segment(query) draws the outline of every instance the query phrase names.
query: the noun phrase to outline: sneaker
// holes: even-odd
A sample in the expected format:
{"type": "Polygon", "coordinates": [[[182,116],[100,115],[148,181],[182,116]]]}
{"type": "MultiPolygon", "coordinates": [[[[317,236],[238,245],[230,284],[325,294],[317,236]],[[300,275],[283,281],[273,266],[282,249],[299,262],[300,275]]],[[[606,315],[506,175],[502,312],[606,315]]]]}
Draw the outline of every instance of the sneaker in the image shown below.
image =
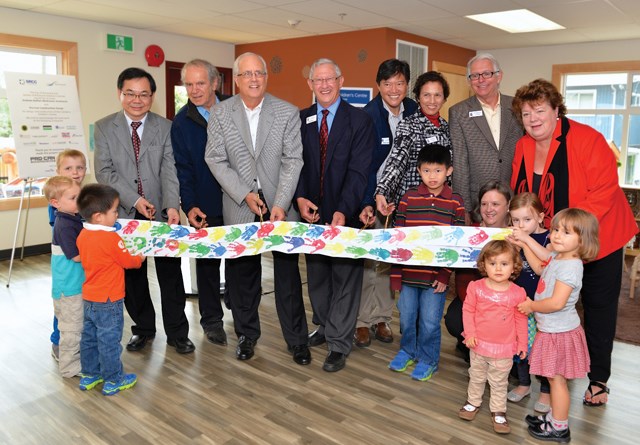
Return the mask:
{"type": "Polygon", "coordinates": [[[416,366],[414,370],[411,375],[412,378],[419,381],[426,381],[431,379],[432,375],[437,371],[438,367],[436,366],[432,366],[424,362],[419,362],[416,366]]]}
{"type": "Polygon", "coordinates": [[[116,382],[110,381],[105,382],[102,390],[102,394],[108,396],[113,395],[123,390],[128,389],[132,387],[136,384],[137,380],[137,375],[132,373],[133,374],[125,374],[123,378],[120,382],[116,382]]]}
{"type": "Polygon", "coordinates": [[[81,373],[79,375],[80,379],[79,388],[84,391],[92,390],[95,386],[105,381],[101,376],[95,376],[81,373]]]}
{"type": "Polygon", "coordinates": [[[391,362],[390,361],[389,368],[393,371],[400,372],[404,372],[407,368],[407,367],[411,365],[415,362],[404,350],[400,350],[391,362]]]}
{"type": "Polygon", "coordinates": [[[59,345],[55,344],[52,343],[51,355],[58,363],[59,361],[59,345]]]}

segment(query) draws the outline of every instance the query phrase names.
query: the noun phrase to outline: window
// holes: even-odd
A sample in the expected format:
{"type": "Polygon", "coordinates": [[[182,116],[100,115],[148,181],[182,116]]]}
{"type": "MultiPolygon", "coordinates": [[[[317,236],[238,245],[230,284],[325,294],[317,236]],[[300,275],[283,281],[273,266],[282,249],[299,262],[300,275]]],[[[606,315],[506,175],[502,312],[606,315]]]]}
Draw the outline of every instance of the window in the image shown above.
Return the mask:
{"type": "Polygon", "coordinates": [[[405,41],[397,40],[396,43],[396,56],[399,60],[403,60],[409,63],[411,75],[411,78],[409,82],[409,91],[411,91],[417,77],[427,71],[428,53],[428,47],[405,41]]]}
{"type": "Polygon", "coordinates": [[[554,65],[553,69],[554,83],[561,86],[569,118],[591,126],[603,134],[606,140],[613,143],[619,150],[619,175],[621,187],[640,187],[640,62],[609,62],[607,63],[554,65]]]}
{"type": "MultiPolygon", "coordinates": [[[[4,71],[50,74],[68,74],[77,76],[77,44],[73,42],[68,42],[11,35],[5,34],[0,34],[0,210],[13,209],[18,208],[18,200],[3,199],[13,197],[20,197],[23,188],[15,155],[16,151],[13,140],[6,94],[6,86],[4,78],[4,71]]],[[[34,182],[29,193],[33,195],[41,194],[38,180],[34,182]]],[[[31,204],[36,206],[44,203],[36,202],[31,204]]]]}

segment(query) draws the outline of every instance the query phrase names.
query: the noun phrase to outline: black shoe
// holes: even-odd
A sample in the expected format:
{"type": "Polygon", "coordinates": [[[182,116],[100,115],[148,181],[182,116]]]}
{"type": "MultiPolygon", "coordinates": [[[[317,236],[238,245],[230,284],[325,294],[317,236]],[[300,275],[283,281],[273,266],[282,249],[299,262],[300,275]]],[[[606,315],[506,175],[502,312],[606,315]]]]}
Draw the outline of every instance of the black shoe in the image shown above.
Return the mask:
{"type": "Polygon", "coordinates": [[[330,351],[325,360],[323,366],[323,370],[329,372],[336,372],[344,368],[346,364],[346,355],[340,352],[330,351]]]}
{"type": "Polygon", "coordinates": [[[176,352],[180,354],[185,354],[193,352],[195,350],[195,346],[188,337],[183,337],[185,338],[168,339],[167,342],[168,345],[176,348],[176,352]]]}
{"type": "Polygon", "coordinates": [[[308,335],[308,346],[315,347],[313,346],[318,346],[323,344],[326,343],[326,339],[324,335],[319,333],[317,329],[308,335]]]}
{"type": "Polygon", "coordinates": [[[238,340],[236,351],[236,358],[239,360],[247,360],[251,358],[254,354],[255,342],[252,340],[244,336],[240,336],[238,340]]]}
{"type": "Polygon", "coordinates": [[[525,420],[528,425],[529,426],[533,427],[537,427],[545,423],[544,416],[526,415],[525,420]]]}
{"type": "Polygon", "coordinates": [[[215,325],[205,330],[205,334],[209,342],[220,345],[227,345],[227,337],[222,324],[218,324],[220,325],[215,325]]]}
{"type": "Polygon", "coordinates": [[[311,354],[309,348],[306,344],[301,345],[288,346],[288,351],[292,354],[294,362],[300,365],[306,365],[310,364],[311,360],[311,354]]]}
{"type": "Polygon", "coordinates": [[[569,427],[565,430],[556,431],[548,421],[542,424],[537,426],[529,426],[528,431],[531,436],[539,440],[546,441],[551,441],[563,443],[568,443],[571,439],[569,427]]]}
{"type": "Polygon", "coordinates": [[[143,349],[147,343],[147,342],[152,340],[156,335],[139,335],[133,334],[130,339],[125,348],[129,351],[138,351],[143,349]]]}

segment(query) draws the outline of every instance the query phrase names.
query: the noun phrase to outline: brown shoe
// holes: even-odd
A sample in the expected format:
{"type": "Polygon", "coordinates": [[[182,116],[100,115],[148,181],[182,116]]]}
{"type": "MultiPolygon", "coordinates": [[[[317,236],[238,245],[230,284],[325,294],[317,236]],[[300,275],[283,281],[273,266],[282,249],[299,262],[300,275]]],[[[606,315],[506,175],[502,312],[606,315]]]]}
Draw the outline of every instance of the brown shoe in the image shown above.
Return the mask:
{"type": "Polygon", "coordinates": [[[354,336],[354,344],[358,347],[363,348],[367,347],[371,344],[370,331],[369,327],[360,327],[355,330],[354,336]]]}
{"type": "Polygon", "coordinates": [[[393,340],[393,336],[392,332],[388,323],[384,322],[381,322],[376,325],[375,330],[375,338],[380,341],[386,343],[391,343],[393,340]]]}
{"type": "Polygon", "coordinates": [[[459,413],[459,417],[464,420],[470,421],[474,420],[474,419],[480,408],[473,405],[467,402],[464,406],[460,408],[459,413]]]}
{"type": "Polygon", "coordinates": [[[511,432],[511,429],[508,422],[505,412],[491,412],[494,431],[499,434],[507,434],[511,432]],[[502,422],[497,422],[495,417],[501,418],[505,420],[502,422]]]}

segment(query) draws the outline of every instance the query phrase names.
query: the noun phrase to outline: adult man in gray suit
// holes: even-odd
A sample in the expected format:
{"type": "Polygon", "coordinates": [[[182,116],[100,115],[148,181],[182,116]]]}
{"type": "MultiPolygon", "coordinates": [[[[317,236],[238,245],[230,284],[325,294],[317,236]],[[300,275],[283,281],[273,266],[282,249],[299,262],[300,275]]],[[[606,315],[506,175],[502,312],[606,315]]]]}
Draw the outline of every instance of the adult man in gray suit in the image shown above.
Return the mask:
{"type": "MultiPolygon", "coordinates": [[[[114,187],[120,194],[119,218],[124,218],[153,220],[158,219],[171,224],[179,224],[179,188],[170,136],[171,122],[150,111],[156,86],[153,76],[139,68],[127,68],[119,75],[117,83],[118,94],[123,109],[96,122],[94,131],[96,180],[114,187]]],[[[175,347],[179,354],[194,352],[195,347],[188,337],[189,324],[184,312],[186,297],[183,284],[179,258],[164,258],[156,257],[154,261],[161,294],[163,322],[169,345],[175,347]]],[[[140,269],[129,269],[125,271],[125,305],[129,314],[135,323],[132,327],[132,336],[127,345],[127,350],[136,351],[144,348],[147,342],[155,336],[155,312],[149,291],[146,261],[140,269]]]]}
{"type": "Polygon", "coordinates": [[[490,180],[501,180],[506,184],[510,184],[512,165],[516,142],[523,136],[523,130],[511,109],[513,97],[500,94],[499,87],[503,75],[498,62],[491,54],[483,53],[471,58],[467,65],[467,79],[475,95],[452,106],[449,112],[449,123],[453,148],[453,172],[452,185],[454,190],[462,195],[468,213],[473,212],[478,203],[478,192],[483,185],[490,180]]]}
{"type": "MultiPolygon", "coordinates": [[[[208,139],[204,158],[223,191],[223,218],[226,224],[239,224],[259,221],[263,218],[271,221],[298,220],[292,205],[292,199],[303,163],[298,110],[292,105],[266,93],[267,79],[267,68],[262,56],[245,52],[234,61],[233,72],[238,94],[213,107],[208,124],[208,139]]],[[[226,262],[229,296],[238,342],[235,356],[240,360],[249,360],[254,354],[254,347],[261,333],[258,309],[261,296],[261,256],[255,255],[233,259],[226,262]]],[[[311,356],[307,343],[307,328],[297,256],[273,252],[276,307],[284,337],[295,362],[301,365],[310,364],[311,356]]]]}

